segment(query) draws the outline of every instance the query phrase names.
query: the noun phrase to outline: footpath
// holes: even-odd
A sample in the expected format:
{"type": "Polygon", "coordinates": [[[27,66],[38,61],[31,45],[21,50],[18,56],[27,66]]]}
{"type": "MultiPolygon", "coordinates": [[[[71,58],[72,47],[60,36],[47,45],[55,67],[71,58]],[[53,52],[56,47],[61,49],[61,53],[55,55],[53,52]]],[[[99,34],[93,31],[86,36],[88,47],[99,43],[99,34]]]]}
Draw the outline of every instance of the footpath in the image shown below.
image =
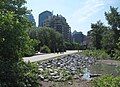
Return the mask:
{"type": "MultiPolygon", "coordinates": [[[[78,52],[78,50],[70,50],[68,51],[67,51],[63,53],[57,53],[59,54],[55,53],[45,54],[40,54],[42,53],[29,57],[25,57],[23,58],[25,62],[29,62],[27,61],[33,62],[40,61],[52,58],[60,56],[63,56],[76,53],[78,52]]],[[[81,51],[79,51],[79,52],[80,52],[81,51]]]]}

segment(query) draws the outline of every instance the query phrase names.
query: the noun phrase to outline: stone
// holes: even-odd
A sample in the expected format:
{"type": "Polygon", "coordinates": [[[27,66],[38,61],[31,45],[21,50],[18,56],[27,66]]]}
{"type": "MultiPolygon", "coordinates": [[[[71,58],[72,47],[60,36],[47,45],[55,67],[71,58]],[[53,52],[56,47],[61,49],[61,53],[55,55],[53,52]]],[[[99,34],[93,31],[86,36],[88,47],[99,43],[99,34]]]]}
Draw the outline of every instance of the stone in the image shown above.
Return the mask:
{"type": "Polygon", "coordinates": [[[53,72],[53,69],[49,68],[48,70],[51,72],[53,72]]]}
{"type": "Polygon", "coordinates": [[[51,68],[51,65],[48,65],[47,68],[51,68]]]}
{"type": "Polygon", "coordinates": [[[44,71],[43,68],[39,68],[38,70],[40,71],[44,71]]]}
{"type": "Polygon", "coordinates": [[[44,80],[44,76],[43,75],[39,75],[39,78],[42,80],[44,80]]]}
{"type": "Polygon", "coordinates": [[[80,77],[78,75],[73,75],[75,76],[72,78],[77,79],[80,77]]]}
{"type": "Polygon", "coordinates": [[[48,79],[44,79],[45,82],[48,82],[50,80],[48,79]]]}
{"type": "Polygon", "coordinates": [[[58,76],[51,76],[55,79],[59,79],[61,77],[57,75],[58,76]]]}
{"type": "Polygon", "coordinates": [[[77,76],[76,77],[77,71],[79,68],[81,71],[82,68],[86,68],[85,67],[90,65],[95,62],[93,58],[91,57],[85,57],[77,54],[73,54],[71,55],[61,57],[58,59],[54,59],[46,60],[40,63],[39,64],[39,69],[40,71],[44,71],[46,68],[48,70],[50,77],[48,78],[51,78],[56,79],[56,80],[61,78],[63,75],[63,70],[62,69],[66,70],[64,71],[73,75],[75,75],[74,79],[75,78],[78,78],[79,75],[77,76]]]}
{"type": "Polygon", "coordinates": [[[68,82],[69,85],[72,85],[72,82],[68,82]]]}

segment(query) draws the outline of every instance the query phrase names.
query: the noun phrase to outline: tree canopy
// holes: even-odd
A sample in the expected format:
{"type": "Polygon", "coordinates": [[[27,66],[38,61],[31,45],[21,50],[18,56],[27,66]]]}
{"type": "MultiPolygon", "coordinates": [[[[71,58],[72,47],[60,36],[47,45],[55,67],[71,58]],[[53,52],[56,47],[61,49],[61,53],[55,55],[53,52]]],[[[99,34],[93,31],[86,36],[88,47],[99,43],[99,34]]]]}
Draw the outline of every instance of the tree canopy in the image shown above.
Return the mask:
{"type": "Polygon", "coordinates": [[[119,9],[117,8],[113,8],[115,7],[110,6],[110,11],[109,12],[105,12],[105,14],[106,20],[107,20],[109,25],[111,26],[113,31],[114,31],[114,45],[118,46],[115,44],[118,43],[118,40],[120,36],[120,14],[117,10],[119,9]]]}
{"type": "Polygon", "coordinates": [[[29,34],[31,38],[35,39],[39,41],[38,50],[39,52],[41,48],[41,47],[45,45],[49,47],[52,53],[53,52],[57,52],[59,50],[60,51],[64,51],[64,42],[63,37],[60,33],[55,31],[54,29],[47,27],[44,27],[35,29],[34,28],[30,30],[29,34]]]}
{"type": "Polygon", "coordinates": [[[35,64],[30,63],[26,63],[22,61],[22,57],[23,57],[26,51],[26,47],[27,48],[31,49],[30,48],[31,45],[30,44],[31,40],[28,35],[27,32],[27,30],[31,24],[28,22],[24,16],[27,12],[28,14],[28,10],[23,6],[26,2],[25,0],[1,0],[0,3],[0,87],[30,87],[34,85],[34,87],[38,87],[38,83],[37,76],[38,76],[36,72],[37,72],[37,68],[35,64]]]}
{"type": "Polygon", "coordinates": [[[101,21],[97,21],[97,23],[93,24],[91,24],[91,28],[93,29],[89,32],[89,34],[92,38],[91,37],[93,44],[93,46],[97,49],[101,49],[102,46],[101,43],[103,32],[105,30],[102,30],[106,28],[105,27],[101,21]]]}
{"type": "Polygon", "coordinates": [[[111,57],[115,57],[115,55],[119,56],[118,55],[120,51],[119,52],[119,47],[118,43],[119,45],[120,31],[120,13],[116,10],[119,8],[115,8],[110,6],[110,11],[106,12],[105,13],[106,20],[109,22],[107,23],[111,26],[107,26],[103,25],[104,24],[100,21],[96,22],[98,23],[92,24],[91,25],[92,31],[91,29],[88,33],[88,37],[90,37],[90,41],[91,40],[90,42],[93,44],[91,44],[93,48],[99,49],[103,49],[106,50],[107,53],[111,55],[111,57]]]}

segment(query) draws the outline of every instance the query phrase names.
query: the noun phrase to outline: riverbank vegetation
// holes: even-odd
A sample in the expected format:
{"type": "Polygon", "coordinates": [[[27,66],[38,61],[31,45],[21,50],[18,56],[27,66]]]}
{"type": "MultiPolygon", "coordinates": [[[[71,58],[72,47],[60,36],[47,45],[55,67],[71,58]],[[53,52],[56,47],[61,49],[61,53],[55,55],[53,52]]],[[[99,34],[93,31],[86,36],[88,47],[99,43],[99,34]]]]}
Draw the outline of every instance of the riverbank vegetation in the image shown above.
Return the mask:
{"type": "MultiPolygon", "coordinates": [[[[120,13],[118,12],[118,8],[110,7],[110,11],[106,12],[105,13],[105,17],[107,21],[109,26],[105,26],[101,21],[97,21],[97,23],[91,24],[91,29],[93,29],[88,32],[88,36],[90,40],[90,42],[87,46],[87,47],[89,50],[82,51],[84,55],[89,57],[90,56],[91,56],[99,60],[105,60],[103,59],[110,60],[108,59],[113,60],[119,60],[120,62],[120,13]]],[[[94,80],[93,82],[94,87],[119,87],[120,85],[120,77],[119,75],[115,77],[116,76],[111,76],[107,75],[109,76],[103,76],[94,80]]],[[[117,70],[119,70],[118,68],[117,70]]]]}
{"type": "Polygon", "coordinates": [[[92,87],[120,87],[120,77],[116,77],[110,76],[106,75],[108,76],[103,76],[94,80],[93,83],[94,86],[92,87]]]}
{"type": "Polygon", "coordinates": [[[84,50],[83,49],[82,54],[88,57],[93,57],[98,60],[105,59],[110,59],[110,55],[109,55],[103,50],[84,50]]]}
{"type": "MultiPolygon", "coordinates": [[[[108,22],[108,25],[110,26],[105,26],[101,21],[97,21],[97,23],[91,24],[91,29],[93,30],[88,31],[88,36],[90,40],[90,43],[88,43],[87,48],[91,50],[95,50],[94,51],[86,52],[85,53],[90,56],[90,54],[93,56],[97,56],[95,55],[102,56],[100,55],[99,55],[99,51],[100,53],[103,52],[102,55],[103,53],[106,57],[107,60],[107,53],[110,57],[109,58],[116,60],[120,60],[120,13],[116,10],[119,8],[110,7],[110,11],[106,12],[105,13],[105,17],[108,22]]],[[[104,60],[104,57],[103,58],[104,60]]]]}

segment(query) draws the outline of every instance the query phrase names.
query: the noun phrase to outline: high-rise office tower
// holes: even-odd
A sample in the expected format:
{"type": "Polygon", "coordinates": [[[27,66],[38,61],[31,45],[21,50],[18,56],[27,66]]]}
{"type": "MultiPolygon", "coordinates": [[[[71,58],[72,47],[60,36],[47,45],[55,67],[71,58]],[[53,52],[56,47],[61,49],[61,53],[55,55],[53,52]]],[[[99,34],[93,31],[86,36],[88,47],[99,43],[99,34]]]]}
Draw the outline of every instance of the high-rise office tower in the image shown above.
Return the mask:
{"type": "Polygon", "coordinates": [[[50,17],[54,14],[53,13],[49,11],[45,11],[39,14],[39,18],[38,27],[43,27],[44,26],[44,22],[50,17]]]}

